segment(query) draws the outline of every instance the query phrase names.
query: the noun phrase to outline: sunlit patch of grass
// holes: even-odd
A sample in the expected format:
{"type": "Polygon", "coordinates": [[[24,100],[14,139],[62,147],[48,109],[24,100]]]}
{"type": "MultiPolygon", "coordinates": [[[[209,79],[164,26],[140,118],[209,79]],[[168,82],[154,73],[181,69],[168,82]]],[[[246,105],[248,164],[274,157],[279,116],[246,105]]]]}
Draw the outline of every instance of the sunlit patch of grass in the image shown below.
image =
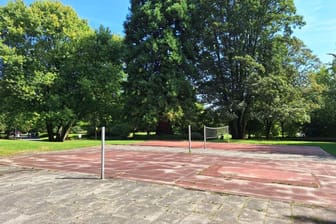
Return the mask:
{"type": "MultiPolygon", "coordinates": [[[[26,153],[55,151],[75,149],[95,146],[99,146],[102,142],[98,140],[74,140],[62,142],[57,142],[37,141],[15,140],[0,140],[0,156],[8,156],[22,153],[26,153]]],[[[125,140],[110,140],[105,142],[108,145],[121,144],[123,145],[128,144],[132,144],[141,141],[125,140]]]]}

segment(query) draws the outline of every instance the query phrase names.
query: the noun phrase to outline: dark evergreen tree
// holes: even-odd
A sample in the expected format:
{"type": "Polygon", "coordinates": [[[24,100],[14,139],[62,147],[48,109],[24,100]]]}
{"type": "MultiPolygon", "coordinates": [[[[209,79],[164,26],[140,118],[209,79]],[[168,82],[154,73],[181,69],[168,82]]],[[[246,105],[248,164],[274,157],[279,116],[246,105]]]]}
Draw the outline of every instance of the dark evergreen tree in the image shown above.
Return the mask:
{"type": "Polygon", "coordinates": [[[156,130],[157,134],[169,134],[173,133],[172,127],[189,111],[193,109],[195,100],[194,93],[188,77],[191,68],[186,59],[186,43],[184,40],[187,34],[189,14],[188,13],[189,8],[187,0],[169,0],[165,1],[157,0],[132,0],[130,13],[124,25],[126,35],[125,39],[126,51],[126,55],[125,59],[128,78],[125,86],[126,102],[126,112],[130,121],[135,129],[156,130]]]}

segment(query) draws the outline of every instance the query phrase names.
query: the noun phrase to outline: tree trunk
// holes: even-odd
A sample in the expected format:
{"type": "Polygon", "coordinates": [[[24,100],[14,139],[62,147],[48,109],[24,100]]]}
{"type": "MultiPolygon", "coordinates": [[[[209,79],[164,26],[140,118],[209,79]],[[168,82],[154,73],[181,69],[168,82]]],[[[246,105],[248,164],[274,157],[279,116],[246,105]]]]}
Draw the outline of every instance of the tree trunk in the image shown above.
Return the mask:
{"type": "Polygon", "coordinates": [[[72,126],[72,124],[69,124],[65,129],[64,127],[61,137],[61,141],[64,142],[69,134],[70,132],[70,130],[72,126]]]}
{"type": "Polygon", "coordinates": [[[237,119],[230,121],[229,124],[229,128],[231,132],[232,138],[234,139],[238,139],[238,132],[237,123],[237,119]]]}
{"type": "Polygon", "coordinates": [[[48,136],[48,140],[49,142],[53,142],[55,141],[54,136],[53,130],[53,126],[52,122],[48,121],[47,120],[46,125],[48,136]]]}
{"type": "Polygon", "coordinates": [[[56,132],[56,137],[55,141],[57,142],[61,142],[61,134],[60,134],[62,130],[63,127],[61,126],[63,125],[59,126],[56,132]]]}
{"type": "Polygon", "coordinates": [[[266,133],[265,132],[266,138],[267,139],[271,138],[270,137],[270,134],[273,122],[269,120],[267,120],[266,123],[265,131],[266,133]]]}
{"type": "Polygon", "coordinates": [[[243,139],[245,138],[247,123],[246,114],[243,112],[242,112],[238,114],[238,118],[237,118],[233,120],[229,123],[231,134],[233,139],[243,139]]]}
{"type": "Polygon", "coordinates": [[[279,122],[281,123],[281,130],[282,138],[286,137],[285,136],[284,132],[285,134],[284,122],[283,121],[279,122]]]}
{"type": "Polygon", "coordinates": [[[169,120],[165,119],[160,119],[158,122],[156,130],[156,134],[159,135],[171,135],[173,134],[171,122],[169,120]]]}
{"type": "Polygon", "coordinates": [[[245,138],[246,130],[246,125],[245,121],[241,123],[239,119],[234,119],[236,120],[231,121],[229,126],[230,128],[231,134],[233,139],[243,139],[245,138]]]}
{"type": "Polygon", "coordinates": [[[57,142],[64,142],[66,139],[69,133],[73,123],[74,122],[70,122],[64,125],[65,126],[60,126],[58,129],[56,139],[57,142]]]}

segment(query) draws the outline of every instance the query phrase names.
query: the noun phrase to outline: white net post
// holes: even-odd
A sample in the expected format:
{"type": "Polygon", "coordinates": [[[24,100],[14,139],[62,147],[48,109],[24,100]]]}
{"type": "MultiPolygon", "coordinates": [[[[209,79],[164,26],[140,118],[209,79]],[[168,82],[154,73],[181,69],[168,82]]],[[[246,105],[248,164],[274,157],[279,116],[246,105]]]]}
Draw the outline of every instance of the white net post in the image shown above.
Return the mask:
{"type": "Polygon", "coordinates": [[[207,139],[224,139],[229,136],[229,128],[228,126],[220,127],[210,127],[204,126],[204,149],[206,149],[206,143],[207,139]]]}
{"type": "Polygon", "coordinates": [[[206,149],[206,126],[204,126],[204,132],[203,130],[204,138],[204,149],[206,149]]]}
{"type": "Polygon", "coordinates": [[[105,127],[102,127],[101,134],[101,179],[104,180],[105,178],[104,171],[105,173],[105,127]]]}
{"type": "Polygon", "coordinates": [[[189,153],[191,153],[191,125],[189,125],[188,128],[188,135],[189,149],[189,153]]]}

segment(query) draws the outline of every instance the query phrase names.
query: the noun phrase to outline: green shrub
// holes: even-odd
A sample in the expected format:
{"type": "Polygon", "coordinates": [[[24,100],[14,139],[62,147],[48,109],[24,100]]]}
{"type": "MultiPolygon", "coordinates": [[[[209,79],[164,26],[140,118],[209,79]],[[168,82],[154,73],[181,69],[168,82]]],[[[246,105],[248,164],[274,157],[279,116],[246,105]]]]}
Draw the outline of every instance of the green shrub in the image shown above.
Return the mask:
{"type": "Polygon", "coordinates": [[[127,139],[131,130],[130,126],[127,124],[123,123],[121,124],[117,124],[113,126],[110,130],[109,136],[110,135],[112,137],[119,137],[123,139],[127,139]]]}
{"type": "Polygon", "coordinates": [[[191,135],[192,140],[203,140],[204,139],[203,135],[199,132],[192,132],[191,135]]]}

